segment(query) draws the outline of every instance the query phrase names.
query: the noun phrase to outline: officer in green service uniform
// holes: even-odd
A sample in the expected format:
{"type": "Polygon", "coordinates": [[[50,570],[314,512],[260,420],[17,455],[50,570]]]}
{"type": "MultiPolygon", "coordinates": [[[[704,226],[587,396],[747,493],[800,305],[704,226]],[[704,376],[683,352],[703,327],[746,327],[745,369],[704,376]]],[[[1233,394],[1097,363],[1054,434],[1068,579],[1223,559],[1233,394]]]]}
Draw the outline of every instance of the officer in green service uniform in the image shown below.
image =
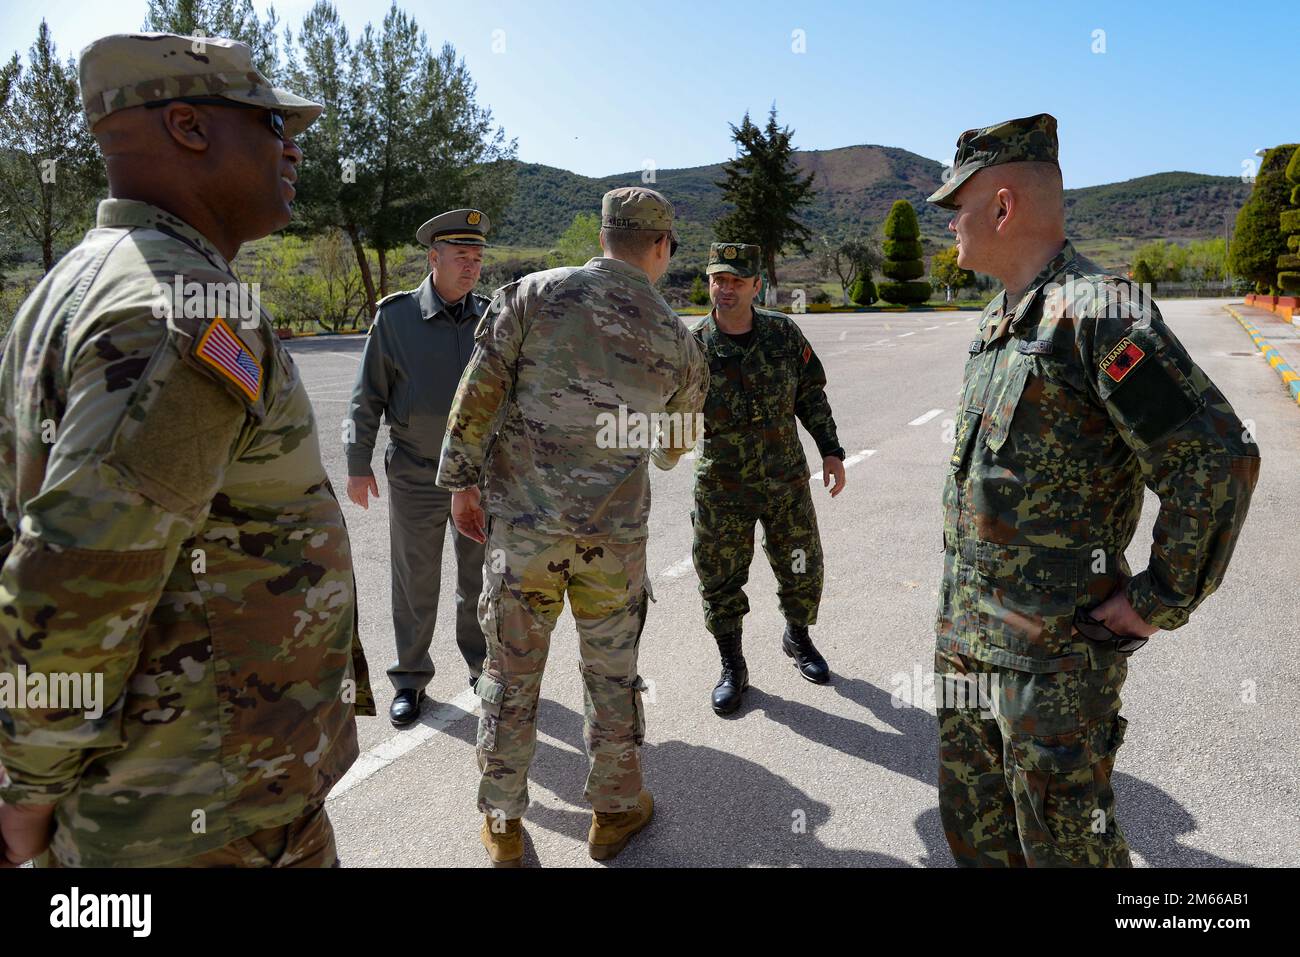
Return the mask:
{"type": "Polygon", "coordinates": [[[80,89],[87,122],[105,156],[111,198],[99,203],[96,226],[42,281],[19,309],[0,364],[0,558],[0,673],[41,675],[51,682],[94,676],[101,700],[0,709],[0,761],[8,776],[0,793],[0,862],[17,863],[50,847],[41,862],[59,866],[332,866],[338,862],[324,800],[358,755],[355,713],[373,713],[356,627],[356,597],[347,529],[322,463],[310,396],[265,312],[251,305],[230,265],[241,245],[288,225],[301,153],[294,141],[323,107],[277,88],[255,70],[248,45],[223,39],[156,33],[101,37],[80,54],[80,89]]]}
{"type": "Polygon", "coordinates": [[[822,457],[823,482],[835,497],[845,488],[844,457],[825,390],[826,378],[822,364],[797,325],[782,313],[753,306],[760,284],[761,247],[747,243],[713,243],[707,266],[712,312],[692,330],[712,370],[705,406],[704,437],[696,467],[693,556],[703,598],[706,626],[718,642],[723,671],[711,699],[716,714],[734,713],[748,684],[747,666],[742,653],[742,620],[749,607],[743,588],[753,556],[755,522],[763,523],[763,546],[778,583],[779,604],[787,622],[781,645],[805,679],[817,683],[829,682],[829,667],[812,643],[808,629],[816,620],[823,585],[823,556],[809,484],[809,470],[795,421],[811,434],[822,457]]]}
{"type": "MultiPolygon", "coordinates": [[[[479,279],[490,220],[481,210],[456,209],[430,219],[416,232],[417,241],[428,247],[429,273],[417,289],[388,296],[379,303],[358,371],[345,426],[349,498],[364,509],[379,490],[370,465],[381,415],[388,421],[390,441],[383,458],[390,492],[391,597],[397,660],[387,671],[396,691],[389,718],[399,728],[415,721],[435,669],[429,653],[439,602],[444,541],[450,514],[450,493],[436,486],[436,471],[448,414],[457,386],[474,348],[474,331],[490,300],[472,291],[479,279]]],[[[473,686],[482,669],[487,646],[476,613],[482,586],[483,545],[452,531],[457,570],[455,605],[456,638],[473,686]]]]}
{"type": "Polygon", "coordinates": [[[1129,850],[1116,819],[1111,775],[1127,722],[1118,712],[1130,656],[1158,629],[1176,630],[1223,580],[1259,474],[1259,452],[1229,403],[1188,354],[1144,291],[1081,258],[1066,238],[1055,118],[1041,114],[962,133],[950,178],[929,200],[951,210],[960,266],[997,277],[1006,287],[986,308],[967,360],[956,437],[943,497],[945,561],[937,620],[936,687],[939,691],[939,805],[948,841],[957,863],[970,866],[1129,866],[1129,850]],[[1124,558],[1141,513],[1145,485],[1161,499],[1148,566],[1134,575],[1124,558]]]}

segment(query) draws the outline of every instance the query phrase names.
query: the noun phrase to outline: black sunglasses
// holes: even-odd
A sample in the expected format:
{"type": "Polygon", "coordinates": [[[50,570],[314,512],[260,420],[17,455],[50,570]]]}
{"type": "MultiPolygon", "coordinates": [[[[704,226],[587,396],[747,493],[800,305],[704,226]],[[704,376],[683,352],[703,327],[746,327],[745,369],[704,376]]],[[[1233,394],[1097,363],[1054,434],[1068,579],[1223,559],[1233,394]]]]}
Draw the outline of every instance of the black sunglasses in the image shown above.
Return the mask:
{"type": "Polygon", "coordinates": [[[179,102],[197,105],[210,105],[222,107],[259,110],[267,112],[270,118],[269,126],[272,131],[282,142],[285,138],[284,133],[285,123],[283,114],[264,106],[236,101],[217,96],[193,96],[189,97],[177,97],[147,102],[143,105],[147,108],[158,108],[172,102],[179,102]]]}
{"type": "Polygon", "coordinates": [[[1113,644],[1116,651],[1122,654],[1131,654],[1145,645],[1150,638],[1141,636],[1120,635],[1112,631],[1103,623],[1093,618],[1084,609],[1077,609],[1074,619],[1074,626],[1089,640],[1113,644]]]}

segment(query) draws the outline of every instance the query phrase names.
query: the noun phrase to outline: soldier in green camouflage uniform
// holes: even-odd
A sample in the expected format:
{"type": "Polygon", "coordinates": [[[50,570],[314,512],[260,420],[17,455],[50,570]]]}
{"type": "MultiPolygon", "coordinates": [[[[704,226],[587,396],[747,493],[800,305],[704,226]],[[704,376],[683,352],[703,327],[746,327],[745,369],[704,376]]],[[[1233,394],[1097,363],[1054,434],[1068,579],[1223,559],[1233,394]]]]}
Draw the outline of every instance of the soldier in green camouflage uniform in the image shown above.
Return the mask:
{"type": "Polygon", "coordinates": [[[1129,866],[1129,851],[1116,819],[1111,775],[1126,723],[1119,713],[1129,655],[1155,630],[1179,628],[1223,579],[1258,476],[1259,452],[1224,396],[1191,359],[1144,291],[1083,259],[1066,240],[1054,118],[1043,114],[961,134],[951,179],[929,199],[952,210],[961,266],[997,275],[1008,286],[987,307],[970,348],[944,502],[945,563],[937,620],[936,687],[947,693],[938,708],[940,735],[939,804],[949,844],[958,864],[989,866],[1129,866]],[[1148,567],[1134,576],[1124,558],[1141,513],[1145,484],[1161,501],[1148,567]]]}
{"type": "Polygon", "coordinates": [[[482,837],[495,865],[516,864],[523,853],[519,822],[528,804],[527,775],[536,744],[535,720],[550,636],[567,595],[577,626],[585,691],[584,737],[591,764],[584,794],[595,808],[589,842],[593,858],[611,858],[648,820],[652,805],[642,786],[638,749],[645,735],[637,651],[651,594],[644,558],[650,497],[647,461],[669,469],[692,443],[708,380],[704,360],[685,327],[651,284],[665,272],[674,246],[671,204],[653,190],[624,187],[603,197],[601,242],[607,256],[573,267],[535,273],[499,289],[477,332],[477,346],[453,402],[437,482],[455,493],[451,510],[459,531],[483,541],[483,509],[489,519],[480,615],[488,647],[487,666],[477,684],[482,710],[476,748],[481,777],[477,804],[485,815],[482,837]],[[666,414],[675,418],[648,423],[646,417],[666,414]],[[649,440],[657,427],[659,439],[652,451],[649,440]]]}
{"type": "Polygon", "coordinates": [[[7,773],[0,816],[10,861],[43,848],[14,818],[53,813],[53,841],[45,863],[64,866],[335,863],[333,835],[322,805],[358,753],[354,713],[373,713],[365,666],[357,640],[355,587],[345,523],[321,462],[312,406],[299,374],[263,311],[237,312],[237,281],[229,264],[239,245],[287,224],[299,151],[292,140],[322,108],[271,86],[252,68],[249,47],[226,40],[152,34],[103,37],[81,53],[81,89],[88,122],[108,157],[111,197],[99,205],[97,225],[43,280],[19,311],[0,363],[0,498],[5,522],[0,527],[0,671],[48,675],[87,673],[103,677],[102,718],[77,708],[0,710],[0,761],[7,773]],[[195,226],[207,207],[226,211],[206,234],[195,226]],[[204,139],[224,142],[221,153],[186,153],[204,139]],[[225,307],[212,307],[208,289],[226,293],[225,307]],[[196,104],[174,102],[182,94],[205,97],[196,104]]]}
{"type": "Polygon", "coordinates": [[[711,699],[716,714],[734,713],[747,686],[747,666],[741,650],[742,621],[750,606],[743,589],[753,556],[755,522],[763,523],[763,546],[777,581],[780,606],[787,623],[781,644],[806,679],[820,684],[829,681],[828,665],[813,645],[807,629],[816,622],[823,584],[823,556],[809,484],[809,470],[796,423],[801,421],[823,456],[824,485],[835,477],[834,496],[844,488],[843,455],[827,395],[825,369],[798,326],[782,313],[752,306],[759,284],[761,248],[753,244],[713,243],[706,268],[714,310],[692,330],[709,363],[711,378],[705,409],[705,434],[696,468],[693,556],[703,598],[706,626],[718,642],[723,672],[711,699]]]}

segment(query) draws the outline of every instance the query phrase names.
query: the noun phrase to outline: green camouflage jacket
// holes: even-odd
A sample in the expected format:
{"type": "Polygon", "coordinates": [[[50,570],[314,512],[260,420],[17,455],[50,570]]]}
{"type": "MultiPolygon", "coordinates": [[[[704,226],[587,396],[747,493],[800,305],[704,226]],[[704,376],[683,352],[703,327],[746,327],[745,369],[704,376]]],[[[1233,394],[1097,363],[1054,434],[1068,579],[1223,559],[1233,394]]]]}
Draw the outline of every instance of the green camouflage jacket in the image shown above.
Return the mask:
{"type": "Polygon", "coordinates": [[[844,457],[825,390],[827,380],[822,363],[795,322],[780,312],[754,307],[753,336],[745,349],[719,331],[712,313],[691,329],[707,358],[711,375],[705,410],[705,432],[696,466],[696,495],[720,496],[737,504],[756,503],[808,481],[810,472],[796,424],[800,421],[816,443],[820,454],[844,457]]]}
{"type": "Polygon", "coordinates": [[[0,497],[4,518],[0,544],[0,673],[102,675],[102,716],[85,707],[0,709],[0,762],[9,774],[0,799],[17,804],[57,803],[53,851],[61,863],[90,866],[167,864],[288,821],[321,801],[358,755],[354,712],[374,713],[357,635],[355,588],[345,522],[321,462],[311,404],[294,364],[261,311],[246,322],[224,309],[218,318],[169,318],[160,303],[177,276],[201,289],[233,282],[229,265],[201,234],[165,211],[137,201],[108,200],[99,205],[98,224],[49,274],[21,307],[0,361],[0,497]]]}
{"type": "Polygon", "coordinates": [[[1226,399],[1191,359],[1150,300],[1133,284],[1102,272],[1068,245],[1045,267],[1012,313],[1004,315],[1004,291],[987,306],[967,361],[954,449],[943,496],[945,562],[937,624],[939,646],[1000,665],[1037,673],[1107,665],[1117,657],[1111,645],[1089,641],[1071,627],[1077,609],[1090,609],[1122,585],[1139,616],[1162,629],[1177,629],[1222,580],[1249,505],[1260,462],[1258,449],[1226,399]],[[1148,568],[1132,578],[1123,554],[1134,535],[1146,485],[1161,501],[1148,568]]]}
{"type": "Polygon", "coordinates": [[[437,484],[453,490],[484,483],[483,504],[487,513],[509,524],[560,537],[632,541],[645,538],[650,502],[648,469],[653,441],[655,464],[669,469],[693,444],[707,384],[705,361],[684,325],[641,270],[614,258],[594,258],[584,265],[534,273],[497,291],[476,333],[476,349],[459,384],[442,449],[437,484]]]}

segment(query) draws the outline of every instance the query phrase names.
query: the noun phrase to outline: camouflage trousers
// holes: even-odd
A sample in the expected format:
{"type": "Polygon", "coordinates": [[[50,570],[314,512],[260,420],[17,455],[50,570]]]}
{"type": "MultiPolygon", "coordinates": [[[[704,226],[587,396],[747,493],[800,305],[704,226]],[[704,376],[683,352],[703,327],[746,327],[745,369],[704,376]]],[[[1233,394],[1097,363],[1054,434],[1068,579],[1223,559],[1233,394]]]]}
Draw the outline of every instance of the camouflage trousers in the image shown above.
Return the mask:
{"type": "Polygon", "coordinates": [[[754,530],[756,521],[763,525],[762,545],[777,581],[780,608],[789,624],[809,626],[816,622],[823,585],[823,554],[810,487],[805,483],[792,488],[788,494],[750,505],[737,503],[697,488],[692,516],[693,534],[692,556],[703,601],[706,628],[715,636],[737,630],[750,606],[744,590],[754,553],[754,530]]]}
{"type": "Polygon", "coordinates": [[[1116,753],[1122,744],[1126,722],[1119,714],[1121,689],[1127,673],[1126,659],[1106,668],[1034,674],[996,666],[941,648],[935,658],[935,688],[939,728],[939,805],[946,836],[956,862],[962,866],[1015,867],[1131,867],[1128,847],[1116,819],[1111,777],[1116,753]]]}
{"type": "MultiPolygon", "coordinates": [[[[169,866],[187,868],[340,868],[332,824],[322,803],[288,824],[264,829],[234,840],[223,846],[177,862],[169,866]]],[[[36,862],[38,867],[57,868],[66,866],[58,861],[52,852],[48,852],[36,862]]]]}
{"type": "Polygon", "coordinates": [[[645,737],[641,694],[645,687],[637,671],[638,647],[652,595],[646,573],[645,542],[588,541],[540,536],[496,520],[490,521],[479,610],[487,646],[486,667],[476,685],[481,708],[476,750],[481,776],[477,802],[481,811],[509,819],[521,817],[529,804],[527,777],[536,747],[536,723],[541,685],[552,633],[567,595],[579,638],[580,668],[584,684],[584,741],[591,765],[583,794],[597,812],[633,810],[643,786],[638,748],[645,737]]]}

